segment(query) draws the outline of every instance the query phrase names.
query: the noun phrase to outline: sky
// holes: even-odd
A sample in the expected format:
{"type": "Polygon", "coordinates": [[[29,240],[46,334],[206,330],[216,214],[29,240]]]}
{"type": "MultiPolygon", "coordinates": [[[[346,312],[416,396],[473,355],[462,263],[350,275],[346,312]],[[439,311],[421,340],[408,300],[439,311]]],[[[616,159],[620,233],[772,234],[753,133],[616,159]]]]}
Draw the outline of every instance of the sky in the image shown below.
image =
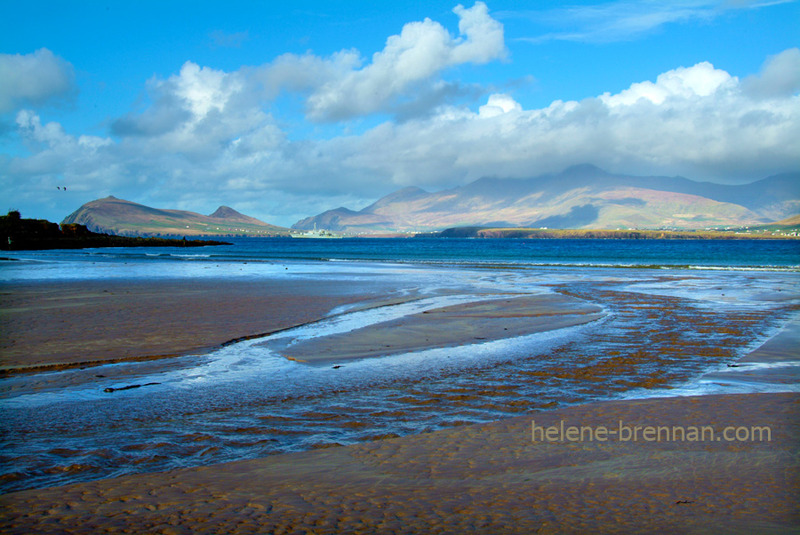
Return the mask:
{"type": "Polygon", "coordinates": [[[800,169],[800,0],[744,0],[478,1],[269,1],[265,0],[191,1],[0,0],[0,186],[6,210],[20,210],[23,216],[60,221],[83,203],[109,195],[155,207],[210,213],[223,204],[272,224],[289,226],[302,218],[341,206],[357,210],[407,185],[435,191],[461,186],[482,177],[529,178],[589,162],[611,172],[638,175],[680,175],[694,180],[738,184],[800,169]]]}

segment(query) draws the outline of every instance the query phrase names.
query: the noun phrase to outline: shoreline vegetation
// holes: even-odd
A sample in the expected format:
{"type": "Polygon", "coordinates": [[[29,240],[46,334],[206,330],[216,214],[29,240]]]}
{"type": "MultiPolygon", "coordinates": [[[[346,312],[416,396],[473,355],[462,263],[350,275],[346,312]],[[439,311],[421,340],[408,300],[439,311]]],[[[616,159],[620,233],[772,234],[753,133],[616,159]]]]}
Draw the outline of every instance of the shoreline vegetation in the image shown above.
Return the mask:
{"type": "Polygon", "coordinates": [[[96,233],[88,230],[86,226],[78,224],[57,224],[46,220],[30,219],[22,219],[18,211],[11,211],[5,216],[0,216],[0,250],[11,251],[24,250],[71,249],[110,247],[198,247],[220,245],[228,245],[228,242],[209,240],[188,240],[184,238],[128,237],[96,233]]]}
{"type": "MultiPolygon", "coordinates": [[[[359,238],[459,238],[498,239],[572,239],[595,240],[681,240],[800,239],[800,225],[775,224],[758,227],[721,230],[694,230],[662,229],[658,230],[640,229],[561,229],[509,227],[464,226],[448,228],[441,231],[416,233],[388,232],[373,234],[336,234],[336,237],[359,238]]],[[[76,249],[110,247],[199,247],[231,244],[223,241],[195,239],[203,237],[216,237],[216,235],[191,234],[194,239],[154,236],[125,236],[92,232],[85,225],[74,223],[59,224],[40,219],[22,219],[18,211],[11,211],[5,216],[0,216],[0,250],[10,251],[21,250],[76,249]]],[[[290,235],[294,237],[333,237],[328,230],[321,230],[320,236],[290,235]]],[[[250,237],[276,237],[267,235],[250,237]]]]}
{"type": "Polygon", "coordinates": [[[475,226],[467,226],[450,228],[439,232],[423,233],[416,233],[415,238],[449,238],[524,239],[656,239],[679,240],[721,240],[744,239],[800,239],[796,231],[764,230],[759,229],[752,232],[744,229],[722,231],[660,230],[563,229],[484,227],[475,226]]]}

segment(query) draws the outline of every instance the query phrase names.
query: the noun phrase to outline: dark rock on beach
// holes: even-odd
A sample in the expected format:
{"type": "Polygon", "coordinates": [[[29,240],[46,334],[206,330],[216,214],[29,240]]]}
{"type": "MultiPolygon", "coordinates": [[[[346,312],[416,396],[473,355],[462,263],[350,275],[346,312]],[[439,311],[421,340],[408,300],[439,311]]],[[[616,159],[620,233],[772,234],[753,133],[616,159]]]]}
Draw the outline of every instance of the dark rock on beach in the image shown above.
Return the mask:
{"type": "Polygon", "coordinates": [[[11,211],[5,216],[0,216],[0,250],[34,250],[57,249],[76,249],[106,247],[191,247],[217,245],[226,245],[229,243],[220,241],[161,238],[127,237],[96,233],[88,230],[86,226],[78,224],[58,224],[45,220],[23,219],[18,211],[11,211]]]}

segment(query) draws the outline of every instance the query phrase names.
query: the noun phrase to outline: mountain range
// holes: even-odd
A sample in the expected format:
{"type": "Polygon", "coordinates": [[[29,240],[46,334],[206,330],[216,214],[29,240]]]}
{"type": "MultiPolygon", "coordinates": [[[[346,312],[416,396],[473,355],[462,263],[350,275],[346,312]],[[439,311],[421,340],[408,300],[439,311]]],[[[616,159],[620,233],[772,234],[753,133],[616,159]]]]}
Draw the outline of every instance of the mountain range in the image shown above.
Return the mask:
{"type": "Polygon", "coordinates": [[[342,207],[300,220],[289,229],[265,223],[223,205],[210,215],[179,210],[157,209],[110,196],[86,203],[62,221],[84,225],[91,231],[126,236],[283,236],[315,228],[350,234],[434,232],[455,227],[516,227],[562,229],[696,229],[761,226],[800,214],[800,172],[785,173],[742,185],[728,185],[693,181],[682,177],[636,176],[612,174],[590,165],[579,165],[561,172],[526,179],[482,178],[466,185],[432,193],[413,186],[400,189],[357,211],[342,207]]]}
{"type": "Polygon", "coordinates": [[[221,206],[213,213],[208,216],[193,212],[180,210],[158,209],[109,196],[86,203],[63,220],[62,224],[80,224],[86,226],[90,231],[125,236],[287,236],[290,231],[283,227],[279,227],[242,214],[227,206],[221,206]]]}
{"type": "Polygon", "coordinates": [[[302,230],[319,228],[348,233],[411,232],[435,231],[458,226],[477,226],[592,229],[638,228],[642,229],[659,228],[697,229],[759,225],[783,219],[800,213],[800,173],[785,173],[740,186],[693,181],[683,177],[639,176],[612,174],[591,165],[578,165],[556,174],[543,175],[528,179],[482,178],[466,185],[433,193],[414,187],[408,187],[388,195],[359,211],[341,207],[297,222],[292,228],[302,230]]]}

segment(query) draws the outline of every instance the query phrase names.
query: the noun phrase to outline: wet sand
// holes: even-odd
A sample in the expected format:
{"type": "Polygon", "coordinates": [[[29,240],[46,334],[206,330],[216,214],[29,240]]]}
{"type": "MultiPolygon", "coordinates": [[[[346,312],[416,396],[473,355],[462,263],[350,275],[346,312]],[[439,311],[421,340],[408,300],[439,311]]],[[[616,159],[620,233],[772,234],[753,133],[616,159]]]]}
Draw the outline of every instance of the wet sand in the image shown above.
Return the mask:
{"type": "Polygon", "coordinates": [[[0,284],[0,373],[84,366],[102,363],[156,359],[206,351],[231,340],[288,328],[319,319],[338,306],[354,303],[374,304],[392,296],[392,289],[381,284],[329,282],[302,280],[221,281],[209,280],[120,280],[0,284]]]}
{"type": "Polygon", "coordinates": [[[3,533],[455,533],[553,533],[576,532],[627,533],[794,533],[800,524],[800,394],[752,394],[605,402],[402,438],[198,468],[132,476],[0,496],[3,533]],[[541,426],[575,425],[580,426],[713,426],[719,434],[726,427],[770,426],[771,441],[646,442],[641,435],[635,440],[532,442],[532,421],[541,426]]]}
{"type": "Polygon", "coordinates": [[[779,335],[772,338],[754,351],[730,365],[724,370],[706,374],[703,378],[716,382],[721,385],[731,385],[735,387],[742,385],[752,385],[755,389],[760,386],[781,385],[800,385],[800,319],[788,324],[779,335]]]}
{"type": "MultiPolygon", "coordinates": [[[[800,515],[800,393],[727,395],[604,402],[536,413],[486,424],[464,426],[425,434],[244,461],[12,493],[0,496],[0,533],[553,533],[574,532],[775,533],[798,532],[800,515]],[[768,427],[770,440],[648,441],[642,433],[637,440],[532,440],[532,421],[542,429],[561,424],[589,427],[712,426],[719,437],[725,427],[748,429],[768,427]]],[[[304,283],[267,289],[261,298],[274,300],[256,321],[250,317],[260,297],[244,282],[237,295],[228,285],[217,294],[226,303],[213,311],[195,311],[211,327],[224,311],[248,311],[229,315],[214,338],[171,331],[191,324],[186,311],[207,300],[212,289],[189,284],[164,298],[167,287],[142,289],[136,294],[110,301],[99,286],[86,295],[86,287],[74,286],[74,294],[43,285],[3,298],[3,324],[19,329],[48,323],[35,317],[46,311],[76,329],[63,354],[47,338],[16,340],[5,366],[80,361],[88,355],[104,359],[130,344],[116,343],[112,333],[134,334],[147,342],[138,353],[152,354],[157,346],[173,354],[187,341],[199,349],[225,340],[313,320],[343,303],[397,298],[387,287],[380,296],[362,287],[345,289],[304,283]],[[87,348],[90,331],[77,328],[91,318],[104,318],[105,348],[87,348]],[[80,298],[86,306],[73,306],[73,314],[45,306],[80,298]],[[167,301],[147,318],[147,305],[167,301]],[[127,312],[117,325],[109,311],[127,312]],[[184,319],[168,328],[161,323],[177,316],[184,319]],[[159,334],[149,338],[146,330],[152,328],[159,334]],[[252,301],[237,303],[236,295],[252,301]]],[[[766,359],[797,360],[796,324],[741,362],[760,362],[766,359]]],[[[450,309],[453,317],[488,314],[482,306],[450,309]]],[[[59,330],[47,325],[52,338],[59,330]]]]}
{"type": "Polygon", "coordinates": [[[317,337],[281,348],[277,346],[271,347],[277,352],[298,361],[312,363],[342,362],[346,360],[389,355],[434,348],[449,347],[515,337],[583,324],[600,319],[604,315],[601,307],[578,299],[558,294],[535,295],[502,297],[438,308],[369,326],[341,334],[317,337]]]}

